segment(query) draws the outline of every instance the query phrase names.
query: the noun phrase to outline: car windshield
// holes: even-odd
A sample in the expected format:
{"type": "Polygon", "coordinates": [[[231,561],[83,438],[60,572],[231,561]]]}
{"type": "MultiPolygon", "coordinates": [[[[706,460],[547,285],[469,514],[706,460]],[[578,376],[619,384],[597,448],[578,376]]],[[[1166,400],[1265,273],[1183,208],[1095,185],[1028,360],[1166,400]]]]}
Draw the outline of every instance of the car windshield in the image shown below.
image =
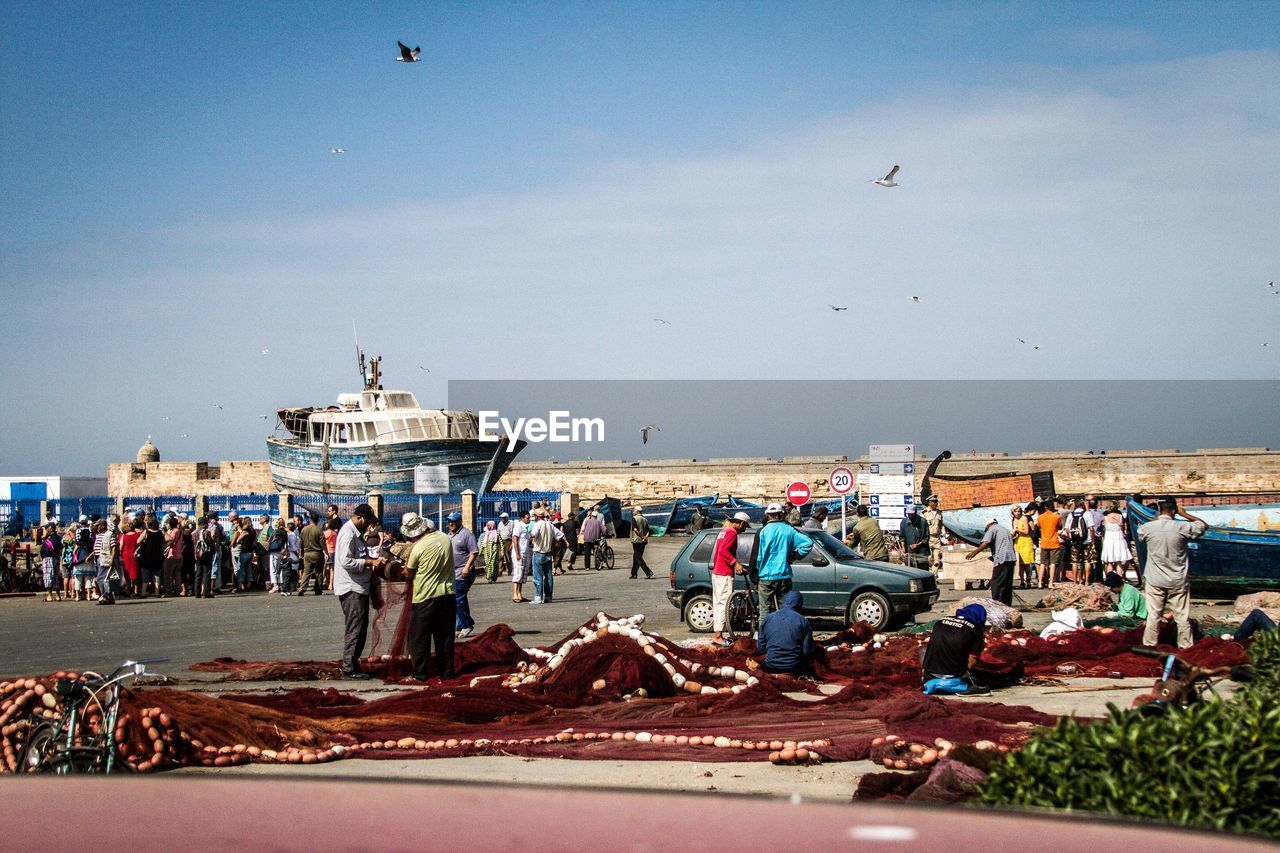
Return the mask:
{"type": "Polygon", "coordinates": [[[863,559],[859,553],[828,533],[822,531],[813,533],[812,539],[834,558],[838,560],[863,559]]]}

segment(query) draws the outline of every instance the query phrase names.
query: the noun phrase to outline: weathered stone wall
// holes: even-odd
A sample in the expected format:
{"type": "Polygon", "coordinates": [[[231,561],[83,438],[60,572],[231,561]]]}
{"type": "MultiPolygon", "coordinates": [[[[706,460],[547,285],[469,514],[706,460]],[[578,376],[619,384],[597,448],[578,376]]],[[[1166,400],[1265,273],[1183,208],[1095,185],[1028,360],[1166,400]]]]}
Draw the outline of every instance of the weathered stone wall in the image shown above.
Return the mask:
{"type": "Polygon", "coordinates": [[[271,479],[269,465],[265,460],[224,461],[217,467],[204,462],[177,462],[121,463],[108,465],[108,494],[113,497],[142,497],[176,495],[268,494],[277,491],[271,479]]]}
{"type": "MultiPolygon", "coordinates": [[[[1097,456],[1088,452],[1043,452],[1015,455],[993,452],[955,454],[937,473],[955,478],[1002,473],[1026,474],[1052,470],[1058,495],[1120,496],[1129,493],[1168,494],[1180,497],[1255,496],[1265,501],[1280,493],[1280,452],[1262,448],[1228,448],[1181,453],[1175,450],[1116,451],[1097,456]]],[[[843,465],[857,471],[870,464],[866,457],[806,456],[775,459],[760,457],[648,460],[644,461],[598,460],[571,462],[516,462],[499,483],[499,489],[570,490],[588,499],[608,494],[628,502],[717,493],[758,501],[779,499],[788,483],[799,480],[808,483],[816,497],[833,497],[826,482],[832,467],[843,465]]],[[[108,466],[108,491],[113,496],[205,495],[274,492],[267,461],[223,461],[218,467],[199,462],[122,463],[108,466]]],[[[930,458],[917,459],[917,488],[930,458]]]]}
{"type": "MultiPolygon", "coordinates": [[[[1115,496],[1137,492],[1180,496],[1252,495],[1271,496],[1280,493],[1280,452],[1261,448],[1199,450],[1182,454],[1175,450],[1124,451],[1097,455],[1086,452],[1045,452],[1016,455],[989,452],[957,454],[939,467],[938,473],[956,478],[983,474],[1053,472],[1057,494],[1115,496]]],[[[867,468],[867,457],[785,457],[779,460],[760,457],[699,460],[596,461],[568,463],[516,462],[499,486],[510,490],[555,488],[574,491],[584,496],[612,495],[628,501],[717,493],[754,500],[779,499],[788,484],[799,479],[809,484],[816,497],[833,497],[826,480],[832,468],[842,464],[856,471],[867,468]]],[[[930,459],[922,456],[916,463],[917,489],[930,459]]]]}

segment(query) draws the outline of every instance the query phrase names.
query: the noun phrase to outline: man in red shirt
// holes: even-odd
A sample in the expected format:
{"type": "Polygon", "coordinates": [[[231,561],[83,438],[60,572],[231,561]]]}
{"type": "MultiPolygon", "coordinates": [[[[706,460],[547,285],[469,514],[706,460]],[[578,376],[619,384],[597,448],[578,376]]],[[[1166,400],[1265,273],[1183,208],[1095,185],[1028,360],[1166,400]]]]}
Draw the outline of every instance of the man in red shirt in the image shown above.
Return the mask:
{"type": "Polygon", "coordinates": [[[743,568],[736,559],[738,534],[749,525],[749,516],[744,512],[739,512],[726,520],[716,539],[712,563],[712,577],[714,642],[719,645],[729,645],[731,641],[725,639],[724,632],[729,619],[729,608],[734,582],[734,575],[743,573],[743,568]]]}

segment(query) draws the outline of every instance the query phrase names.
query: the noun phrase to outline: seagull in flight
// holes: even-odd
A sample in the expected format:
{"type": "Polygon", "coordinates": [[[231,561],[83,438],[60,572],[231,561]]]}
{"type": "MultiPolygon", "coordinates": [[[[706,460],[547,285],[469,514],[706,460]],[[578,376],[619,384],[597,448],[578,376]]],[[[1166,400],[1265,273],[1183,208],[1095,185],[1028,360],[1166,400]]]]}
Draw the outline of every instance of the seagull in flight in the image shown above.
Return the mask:
{"type": "Polygon", "coordinates": [[[654,321],[664,325],[671,326],[671,322],[661,318],[654,318],[654,321]]]}
{"type": "Polygon", "coordinates": [[[1025,339],[1019,337],[1019,338],[1015,339],[1021,344],[1025,345],[1026,343],[1025,339]]]}
{"type": "Polygon", "coordinates": [[[831,310],[839,312],[840,311],[848,311],[848,306],[843,307],[839,307],[835,305],[830,305],[831,310]]]}
{"type": "Polygon", "coordinates": [[[1277,289],[1274,281],[1272,281],[1266,286],[1273,291],[1277,291],[1277,289]]]}
{"type": "Polygon", "coordinates": [[[432,372],[427,368],[425,366],[419,365],[418,368],[420,372],[424,372],[428,373],[432,372]]]}
{"type": "Polygon", "coordinates": [[[401,56],[396,57],[396,61],[411,63],[422,61],[418,58],[420,51],[420,47],[416,47],[411,50],[404,43],[397,41],[401,56]]]}
{"type": "Polygon", "coordinates": [[[218,410],[223,410],[223,406],[219,404],[214,404],[214,408],[218,410]]]}
{"type": "Polygon", "coordinates": [[[661,431],[660,428],[654,425],[650,425],[639,428],[642,436],[642,444],[647,444],[650,431],[661,431]]]}
{"type": "Polygon", "coordinates": [[[261,414],[259,417],[262,419],[268,419],[270,415],[265,414],[261,414]]]}
{"type": "Polygon", "coordinates": [[[187,438],[189,434],[185,433],[181,433],[181,437],[183,438],[187,438]]]}
{"type": "Polygon", "coordinates": [[[1033,345],[1033,350],[1038,350],[1042,347],[1041,346],[1037,344],[1038,345],[1033,345]]]}
{"type": "Polygon", "coordinates": [[[269,348],[264,348],[260,350],[260,354],[264,356],[268,355],[270,351],[269,348]]]}
{"type": "Polygon", "coordinates": [[[895,164],[891,170],[882,178],[867,181],[885,187],[894,187],[898,186],[894,179],[899,170],[900,166],[895,164]]]}
{"type": "Polygon", "coordinates": [[[162,416],[162,421],[168,421],[170,420],[170,416],[162,416]]]}
{"type": "Polygon", "coordinates": [[[333,147],[329,150],[331,154],[338,155],[345,154],[347,149],[340,147],[333,147]]]}
{"type": "Polygon", "coordinates": [[[906,298],[915,303],[922,303],[922,298],[918,296],[910,296],[906,298]]]}

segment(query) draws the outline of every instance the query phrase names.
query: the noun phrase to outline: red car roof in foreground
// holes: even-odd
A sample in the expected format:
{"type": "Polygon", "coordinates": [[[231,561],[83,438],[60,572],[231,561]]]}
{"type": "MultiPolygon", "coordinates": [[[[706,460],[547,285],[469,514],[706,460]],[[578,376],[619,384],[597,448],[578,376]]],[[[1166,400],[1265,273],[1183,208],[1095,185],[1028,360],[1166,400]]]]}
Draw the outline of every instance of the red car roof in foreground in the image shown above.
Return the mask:
{"type": "Polygon", "coordinates": [[[874,804],[794,803],[778,799],[720,795],[683,795],[488,785],[447,785],[409,781],[339,780],[299,777],[251,778],[224,772],[213,777],[9,777],[0,779],[5,849],[46,850],[81,848],[140,851],[255,849],[303,850],[378,849],[507,851],[732,849],[738,851],[812,850],[1023,849],[1030,843],[1036,850],[1093,853],[1109,850],[1214,851],[1257,850],[1264,840],[1166,827],[1149,827],[1097,818],[1071,819],[970,809],[874,804]]]}

